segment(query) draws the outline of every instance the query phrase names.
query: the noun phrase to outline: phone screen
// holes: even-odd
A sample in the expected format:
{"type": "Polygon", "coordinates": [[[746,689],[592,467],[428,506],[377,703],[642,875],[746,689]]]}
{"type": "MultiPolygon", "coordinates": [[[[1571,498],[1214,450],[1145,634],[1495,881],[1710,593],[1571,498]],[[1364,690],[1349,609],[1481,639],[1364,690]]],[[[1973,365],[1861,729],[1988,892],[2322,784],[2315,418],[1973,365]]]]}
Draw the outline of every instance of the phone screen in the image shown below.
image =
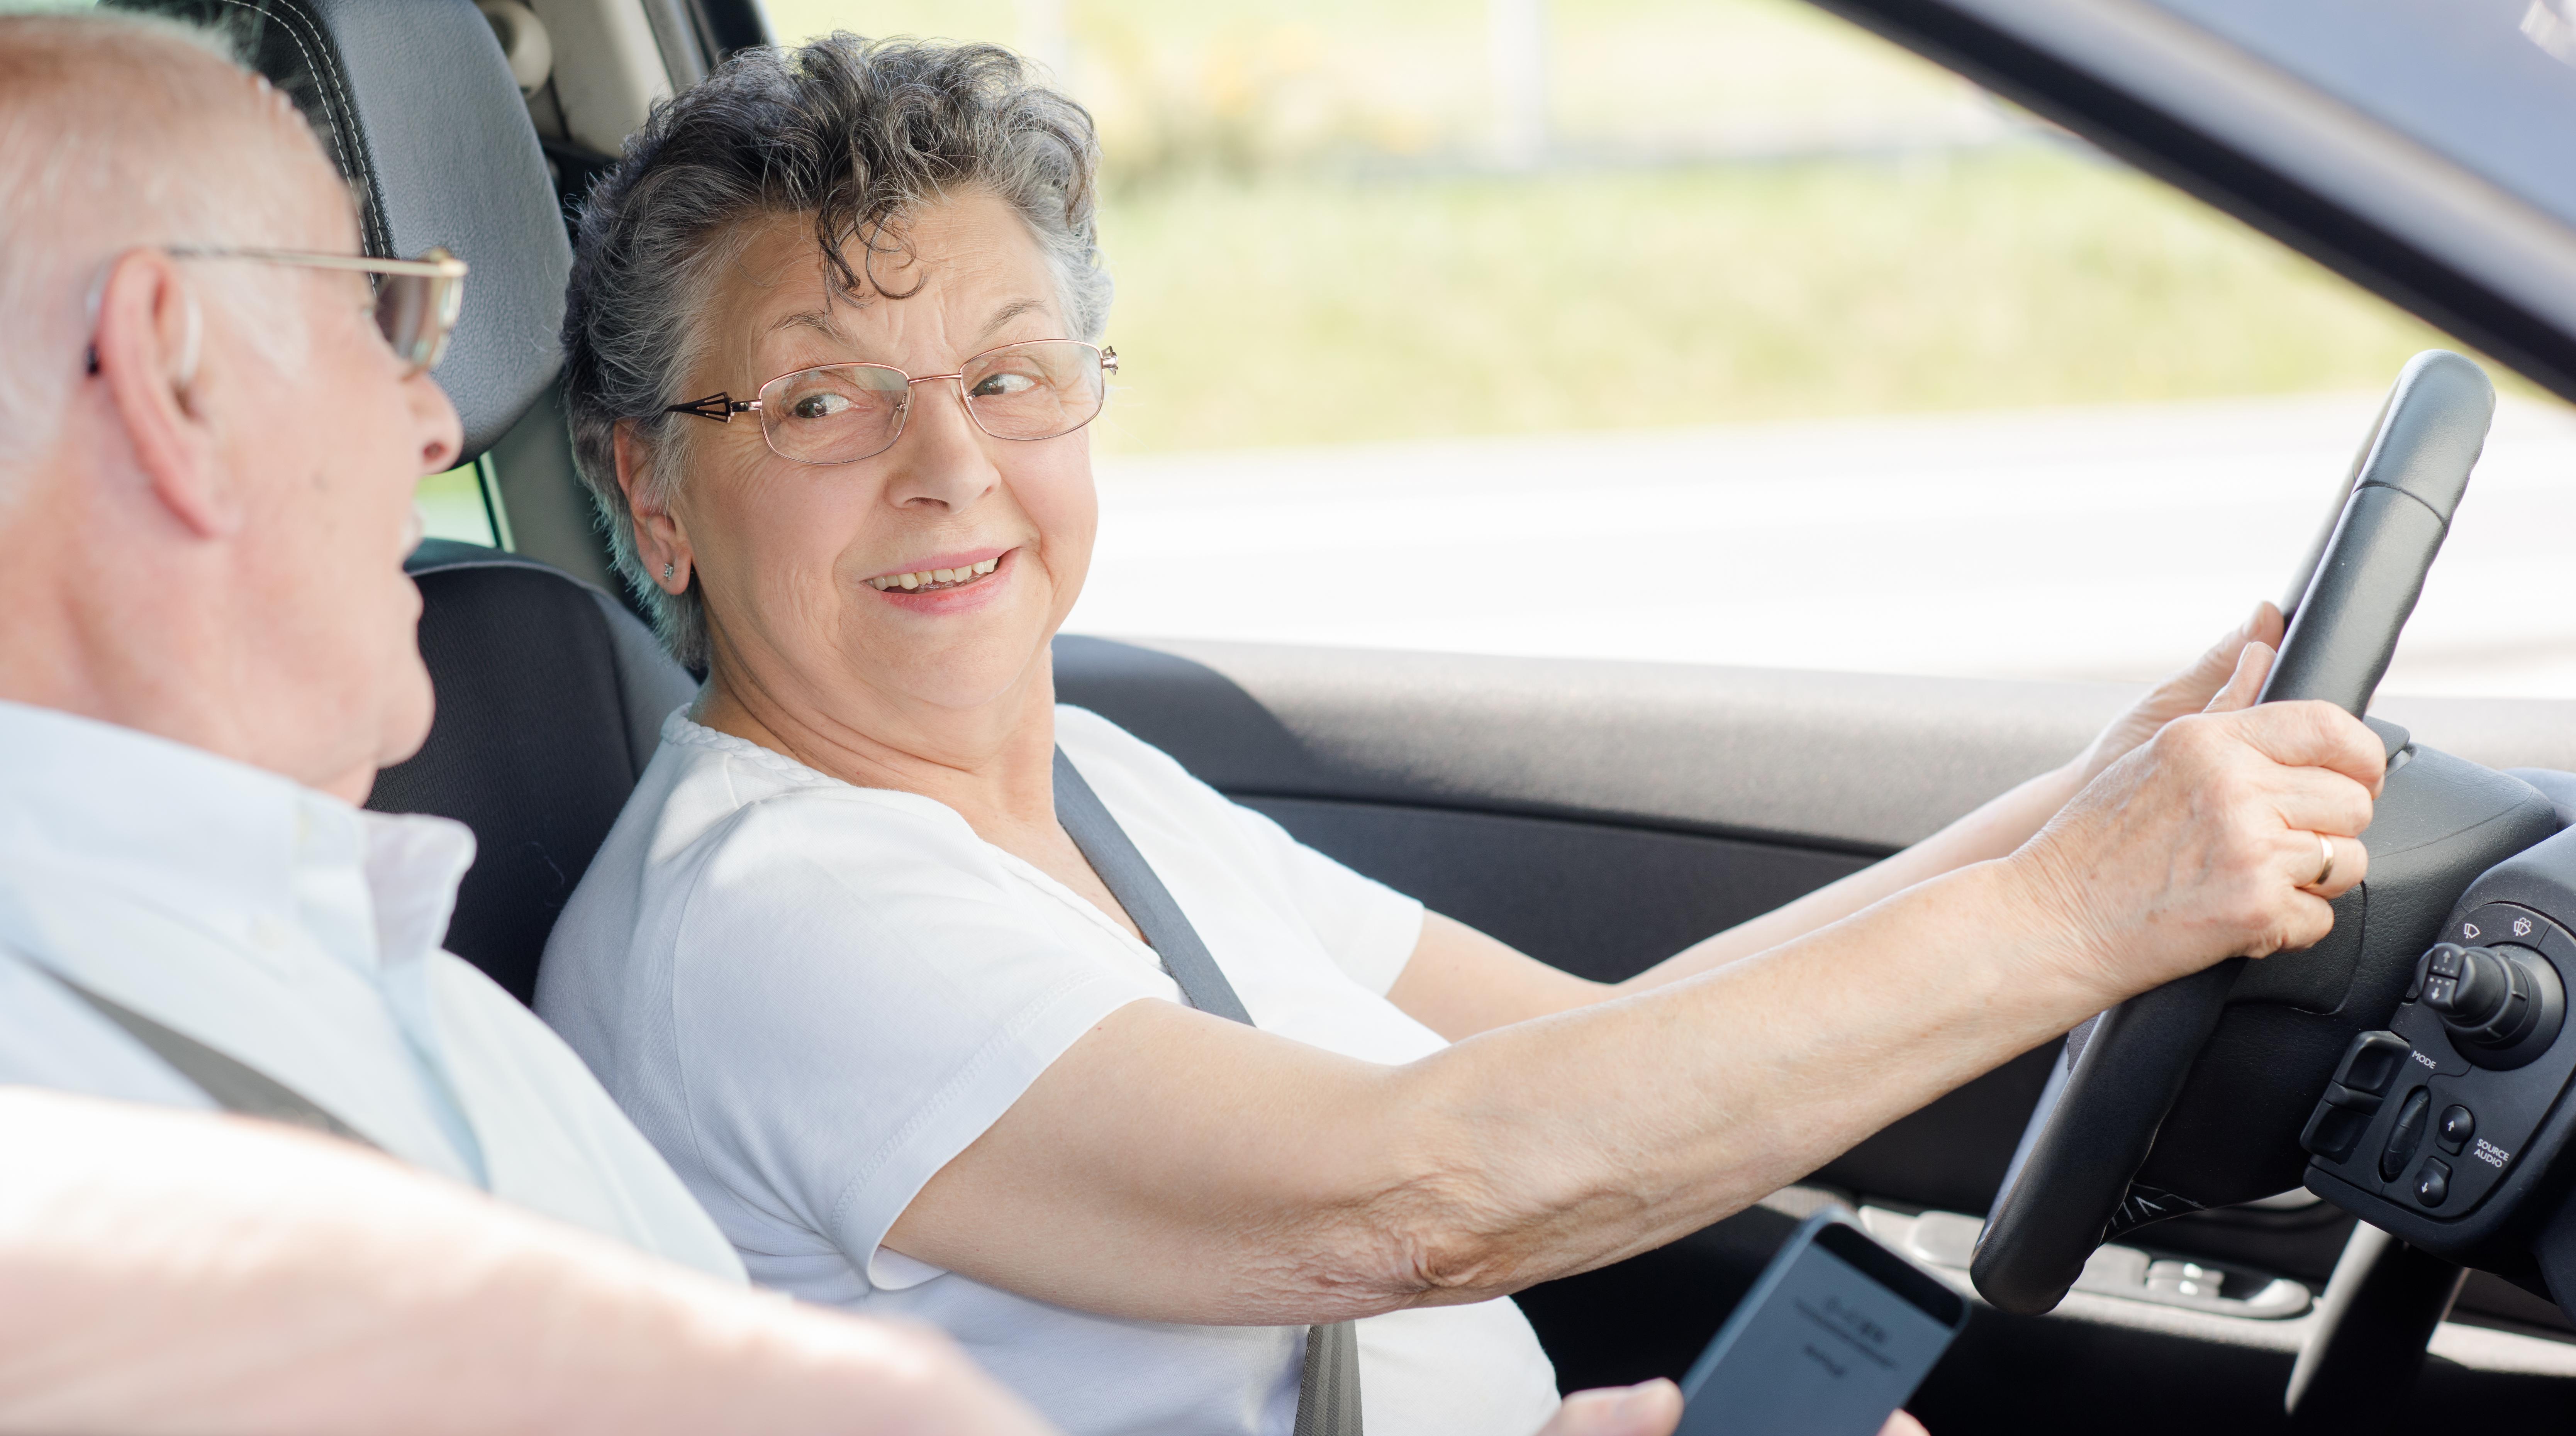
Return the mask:
{"type": "Polygon", "coordinates": [[[1828,1211],[1810,1218],[1780,1251],[1682,1383],[1687,1407],[1676,1436],[1873,1436],[1913,1392],[1966,1320],[1967,1304],[1959,1293],[1883,1247],[1858,1227],[1828,1211]]]}

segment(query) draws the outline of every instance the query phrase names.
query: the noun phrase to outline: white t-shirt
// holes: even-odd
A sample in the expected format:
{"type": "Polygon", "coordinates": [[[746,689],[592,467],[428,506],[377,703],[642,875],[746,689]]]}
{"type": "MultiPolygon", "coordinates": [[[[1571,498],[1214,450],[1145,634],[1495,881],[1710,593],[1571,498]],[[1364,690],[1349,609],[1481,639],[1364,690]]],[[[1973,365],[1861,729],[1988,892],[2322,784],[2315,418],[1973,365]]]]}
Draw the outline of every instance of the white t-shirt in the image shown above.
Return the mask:
{"type": "MultiPolygon", "coordinates": [[[[855,787],[673,714],[657,755],[556,927],[542,966],[536,1006],[592,1066],[732,1240],[755,1279],[822,1303],[935,1324],[1068,1432],[1280,1435],[1291,1428],[1303,1328],[1185,1326],[1105,1317],[1034,1301],[883,1249],[884,1235],[928,1179],[985,1131],[1059,1055],[1109,1013],[1135,1000],[1180,1000],[1156,956],[1096,908],[1032,866],[978,838],[954,809],[915,794],[855,787]]],[[[1354,1058],[1399,1065],[1438,1050],[1443,1040],[1384,1000],[1420,937],[1421,905],[1344,868],[1192,778],[1173,760],[1087,710],[1058,708],[1057,739],[1181,905],[1259,1027],[1354,1058]]],[[[1365,1421],[1374,1436],[1528,1436],[1555,1408],[1553,1371],[1516,1306],[1503,1301],[1392,1313],[1359,1323],[1365,1421]]]]}

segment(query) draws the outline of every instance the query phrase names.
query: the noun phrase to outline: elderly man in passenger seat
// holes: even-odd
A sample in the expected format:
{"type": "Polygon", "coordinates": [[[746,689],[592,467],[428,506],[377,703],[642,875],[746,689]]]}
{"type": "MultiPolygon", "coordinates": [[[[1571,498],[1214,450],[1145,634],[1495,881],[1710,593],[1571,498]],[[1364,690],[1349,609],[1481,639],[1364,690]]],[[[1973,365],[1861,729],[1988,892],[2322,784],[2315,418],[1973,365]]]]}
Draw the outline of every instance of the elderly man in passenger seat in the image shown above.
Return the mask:
{"type": "Polygon", "coordinates": [[[461,824],[360,810],[375,773],[425,740],[433,699],[415,634],[421,598],[400,565],[420,536],[412,498],[417,477],[455,464],[462,439],[454,409],[426,372],[441,335],[377,322],[435,306],[375,303],[368,273],[330,263],[362,254],[352,197],[291,104],[186,32],[125,19],[0,17],[0,309],[12,324],[0,371],[0,852],[0,1080],[201,1108],[239,1088],[425,1169],[734,1281],[741,1267],[714,1226],[571,1053],[497,985],[438,947],[473,840],[461,824]]]}
{"type": "MultiPolygon", "coordinates": [[[[194,32],[106,16],[0,17],[0,554],[0,1082],[128,1099],[116,1106],[0,1089],[0,1430],[545,1431],[913,1431],[1035,1436],[1045,1428],[935,1336],[750,1298],[732,1248],[570,1051],[502,990],[438,946],[473,840],[455,823],[359,810],[377,767],[409,756],[427,733],[432,696],[413,633],[421,602],[400,564],[417,539],[414,480],[458,459],[458,419],[427,373],[445,337],[438,291],[457,266],[365,262],[350,197],[295,110],[194,32]],[[335,1132],[342,1144],[129,1104],[258,1112],[335,1132]]],[[[1669,1383],[1569,1406],[1548,1436],[1664,1436],[1679,1406],[1669,1383]]]]}

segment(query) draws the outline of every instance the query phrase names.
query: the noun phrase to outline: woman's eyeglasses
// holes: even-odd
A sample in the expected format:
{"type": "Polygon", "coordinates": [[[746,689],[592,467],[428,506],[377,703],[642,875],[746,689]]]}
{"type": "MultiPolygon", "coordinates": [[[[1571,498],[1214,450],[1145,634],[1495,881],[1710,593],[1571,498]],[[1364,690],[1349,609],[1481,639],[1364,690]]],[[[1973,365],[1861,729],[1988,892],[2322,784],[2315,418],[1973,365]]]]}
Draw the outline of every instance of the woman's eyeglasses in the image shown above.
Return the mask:
{"type": "Polygon", "coordinates": [[[770,380],[748,402],[720,393],[665,409],[729,424],[736,414],[758,413],[767,445],[782,458],[811,466],[858,462],[884,452],[900,438],[916,385],[951,380],[972,422],[997,440],[1030,441],[1059,437],[1088,425],[1104,407],[1106,376],[1119,370],[1115,350],[1076,341],[1048,340],[1005,345],[973,356],[957,372],[915,377],[890,366],[868,363],[833,364],[799,370],[770,380]]]}
{"type": "Polygon", "coordinates": [[[461,311],[463,281],[469,267],[443,248],[434,248],[418,259],[408,260],[269,249],[180,246],[165,251],[176,259],[230,259],[369,274],[374,282],[374,319],[381,334],[406,366],[406,379],[432,369],[443,356],[461,311]]]}

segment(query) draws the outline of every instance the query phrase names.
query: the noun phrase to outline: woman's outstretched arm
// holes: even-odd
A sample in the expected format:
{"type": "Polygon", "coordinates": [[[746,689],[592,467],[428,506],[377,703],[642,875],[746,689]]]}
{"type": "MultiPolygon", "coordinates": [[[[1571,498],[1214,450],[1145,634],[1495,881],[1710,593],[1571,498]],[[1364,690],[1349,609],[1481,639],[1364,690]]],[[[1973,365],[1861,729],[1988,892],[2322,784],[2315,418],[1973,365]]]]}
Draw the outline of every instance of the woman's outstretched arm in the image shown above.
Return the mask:
{"type": "Polygon", "coordinates": [[[1927,1101],[2119,1000],[2222,959],[2311,944],[2332,926],[2328,901],[2367,871],[2360,842],[2384,766],[2380,741],[2332,705],[2299,702],[2180,719],[2110,769],[2021,850],[1923,883],[1772,951],[1607,1001],[1485,1032],[1402,1068],[1366,1064],[1160,1001],[1121,1007],[1065,1052],[982,1137],[935,1175],[895,1223],[886,1244],[906,1255],[1046,1301],[1143,1319],[1286,1325],[1494,1296],[1652,1248],[1740,1209],[1927,1101]],[[2320,832],[2338,835],[2334,884],[2317,888],[2320,832]]]}
{"type": "Polygon", "coordinates": [[[1971,864],[2002,857],[2022,845],[2094,778],[2176,718],[2213,707],[2227,711],[2251,704],[2284,626],[2279,611],[2268,601],[2191,665],[2168,678],[2109,724],[2080,755],[2015,787],[1907,849],[1767,913],[1703,940],[1621,984],[1596,983],[1545,965],[1455,920],[1430,914],[1421,943],[1388,997],[1399,1007],[1452,1041],[1493,1028],[1674,981],[1797,939],[1907,888],[1971,864]],[[2249,650],[2259,655],[2250,667],[2243,660],[2249,650]]]}

